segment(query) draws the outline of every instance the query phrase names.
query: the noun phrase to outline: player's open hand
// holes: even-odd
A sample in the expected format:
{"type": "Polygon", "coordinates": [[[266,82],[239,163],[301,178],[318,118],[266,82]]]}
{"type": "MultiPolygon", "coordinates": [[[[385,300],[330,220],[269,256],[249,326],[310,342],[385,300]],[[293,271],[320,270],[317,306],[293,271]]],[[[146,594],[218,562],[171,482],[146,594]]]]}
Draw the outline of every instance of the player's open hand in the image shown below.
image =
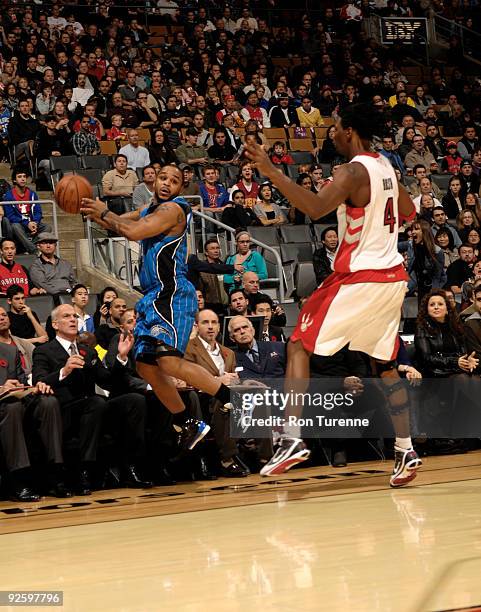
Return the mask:
{"type": "Polygon", "coordinates": [[[261,145],[255,143],[251,144],[245,144],[245,151],[246,155],[260,172],[262,174],[269,177],[275,169],[268,156],[266,152],[261,145]]]}

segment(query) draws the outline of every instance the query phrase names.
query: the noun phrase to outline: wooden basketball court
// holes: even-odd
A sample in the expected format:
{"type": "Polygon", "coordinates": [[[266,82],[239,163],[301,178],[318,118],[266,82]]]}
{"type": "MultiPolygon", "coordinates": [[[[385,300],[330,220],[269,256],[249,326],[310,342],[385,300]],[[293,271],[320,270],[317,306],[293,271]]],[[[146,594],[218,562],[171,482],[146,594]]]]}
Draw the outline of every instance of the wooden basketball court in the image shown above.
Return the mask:
{"type": "Polygon", "coordinates": [[[391,462],[356,463],[341,471],[329,467],[294,470],[280,477],[261,479],[257,474],[241,480],[223,479],[207,483],[192,483],[141,491],[122,489],[73,498],[64,504],[50,497],[37,504],[0,503],[0,590],[63,590],[63,610],[84,612],[103,611],[266,611],[344,611],[417,612],[423,610],[481,610],[481,451],[463,455],[428,458],[414,485],[397,491],[387,487],[391,462]]]}

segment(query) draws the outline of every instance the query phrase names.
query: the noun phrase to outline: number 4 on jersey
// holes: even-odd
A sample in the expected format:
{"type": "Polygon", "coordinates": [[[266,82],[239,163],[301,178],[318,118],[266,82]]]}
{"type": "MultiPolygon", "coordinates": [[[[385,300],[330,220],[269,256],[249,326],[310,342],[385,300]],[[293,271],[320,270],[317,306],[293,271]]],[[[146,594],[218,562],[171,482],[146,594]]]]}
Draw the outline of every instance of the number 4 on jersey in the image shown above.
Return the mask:
{"type": "Polygon", "coordinates": [[[387,201],[385,206],[384,217],[384,225],[389,227],[389,233],[393,233],[397,223],[397,220],[394,214],[394,201],[391,196],[387,201]]]}

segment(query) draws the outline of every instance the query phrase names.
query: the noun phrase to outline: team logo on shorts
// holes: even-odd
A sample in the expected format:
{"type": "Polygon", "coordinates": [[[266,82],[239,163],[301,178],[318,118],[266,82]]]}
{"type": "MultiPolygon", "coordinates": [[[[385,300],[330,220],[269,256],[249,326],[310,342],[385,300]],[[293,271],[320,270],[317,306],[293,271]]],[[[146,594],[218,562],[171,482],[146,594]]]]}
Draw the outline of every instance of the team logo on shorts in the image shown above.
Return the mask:
{"type": "Polygon", "coordinates": [[[312,325],[313,321],[309,313],[306,313],[302,315],[301,322],[301,332],[304,332],[312,325]]]}
{"type": "Polygon", "coordinates": [[[160,325],[153,325],[150,330],[150,334],[155,337],[161,336],[162,335],[166,335],[170,337],[172,335],[170,331],[164,327],[160,325]]]}

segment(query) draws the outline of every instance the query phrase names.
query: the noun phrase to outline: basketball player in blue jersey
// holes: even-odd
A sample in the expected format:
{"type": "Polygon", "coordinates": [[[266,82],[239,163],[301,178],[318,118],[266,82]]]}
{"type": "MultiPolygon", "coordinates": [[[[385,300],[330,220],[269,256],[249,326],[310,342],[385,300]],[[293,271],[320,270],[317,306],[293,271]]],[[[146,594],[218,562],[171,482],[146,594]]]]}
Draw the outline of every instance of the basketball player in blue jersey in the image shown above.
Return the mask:
{"type": "MultiPolygon", "coordinates": [[[[371,140],[381,127],[376,109],[366,104],[354,104],[343,109],[336,124],[335,144],[338,152],[350,161],[336,171],[334,178],[317,193],[308,192],[292,181],[272,164],[262,147],[254,144],[246,146],[246,154],[255,165],[296,208],[314,219],[318,219],[337,209],[339,232],[339,247],[333,262],[333,273],[315,290],[302,309],[297,326],[289,340],[286,391],[307,392],[311,354],[326,356],[334,354],[345,346],[370,355],[374,370],[380,377],[389,406],[395,435],[395,462],[389,485],[399,488],[413,480],[422,462],[413,448],[410,433],[408,393],[400,381],[395,362],[398,348],[398,331],[407,278],[397,246],[399,228],[403,220],[412,220],[415,216],[415,207],[409,195],[397,181],[393,168],[385,157],[371,151],[371,140]]],[[[293,418],[286,427],[275,454],[260,472],[264,476],[282,473],[294,465],[306,460],[311,455],[301,438],[297,419],[293,418]]],[[[294,403],[286,409],[286,417],[299,417],[303,405],[294,403]]]]}
{"type": "Polygon", "coordinates": [[[174,422],[181,427],[181,446],[190,451],[206,434],[210,428],[206,423],[189,417],[172,378],[180,379],[220,400],[224,405],[229,403],[230,393],[227,387],[197,364],[185,361],[183,357],[192,329],[197,308],[196,290],[187,279],[187,229],[191,213],[188,203],[179,194],[183,185],[183,172],[175,166],[169,165],[162,168],[155,183],[155,195],[151,205],[119,216],[111,212],[102,200],[83,199],[81,212],[98,224],[123,236],[130,240],[141,241],[143,254],[140,281],[144,296],[136,305],[138,317],[134,333],[135,339],[134,349],[137,371],[151,386],[157,397],[175,417],[174,422]]]}

